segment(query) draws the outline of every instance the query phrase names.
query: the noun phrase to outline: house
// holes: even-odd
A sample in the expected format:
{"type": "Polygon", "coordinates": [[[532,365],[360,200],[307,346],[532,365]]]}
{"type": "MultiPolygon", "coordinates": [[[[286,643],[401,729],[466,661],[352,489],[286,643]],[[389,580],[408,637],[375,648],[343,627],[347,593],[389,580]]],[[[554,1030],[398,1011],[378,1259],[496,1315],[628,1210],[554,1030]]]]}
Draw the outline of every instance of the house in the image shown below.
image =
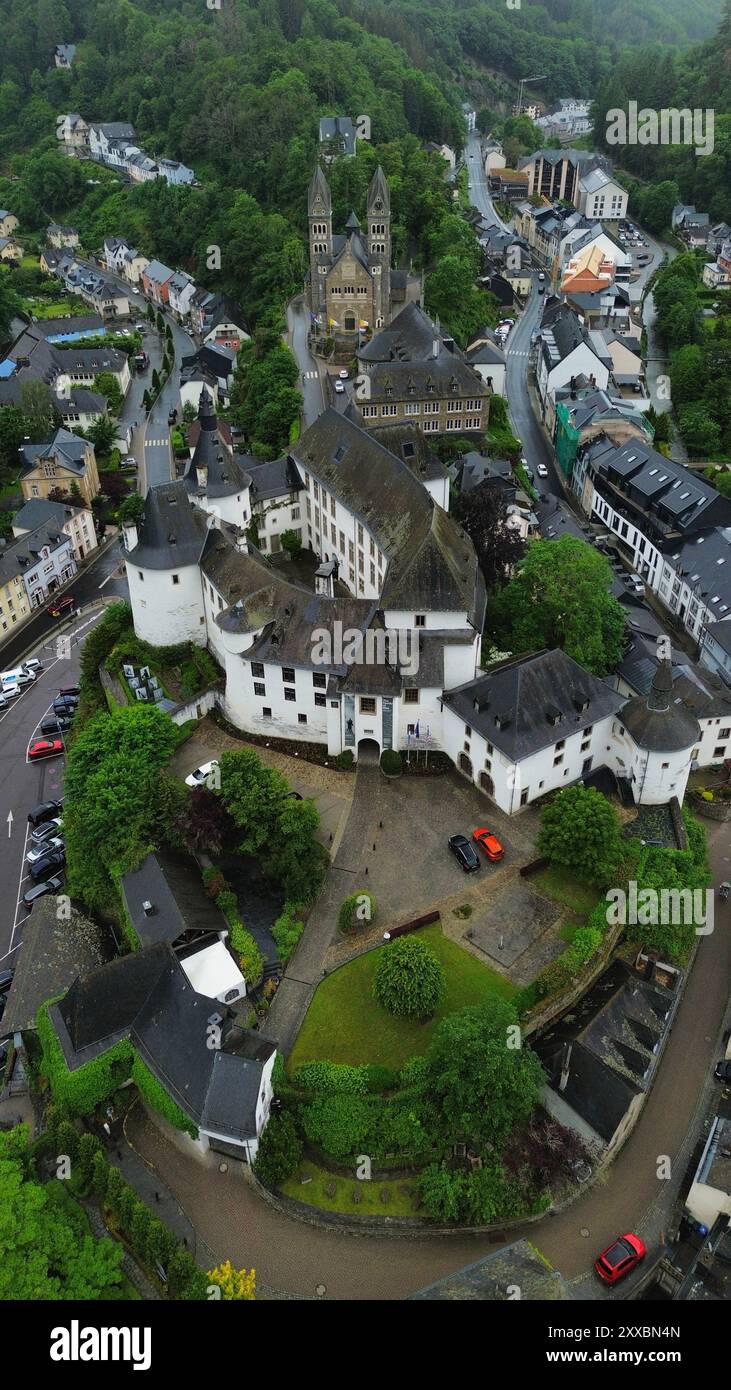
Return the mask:
{"type": "Polygon", "coordinates": [[[321,148],[321,157],[330,163],[335,158],[354,155],[356,151],[357,134],[353,119],[348,116],[322,116],[319,123],[319,140],[321,148]]]}
{"type": "Polygon", "coordinates": [[[575,312],[552,296],[546,303],[539,332],[536,368],[539,394],[545,417],[553,405],[557,389],[571,385],[583,378],[591,387],[606,389],[609,383],[611,362],[606,346],[596,333],[584,326],[575,312]]]}
{"type": "Polygon", "coordinates": [[[408,1296],[409,1301],[509,1301],[518,1289],[521,1302],[532,1301],[550,1302],[570,1300],[574,1297],[566,1280],[528,1240],[520,1239],[408,1296]]]}
{"type": "Polygon", "coordinates": [[[120,165],[123,151],[135,139],[134,126],[125,122],[112,122],[110,123],[92,123],[87,126],[90,157],[101,162],[120,165]]]}
{"type": "Polygon", "coordinates": [[[550,1080],[541,1097],[545,1108],[560,1122],[575,1130],[604,1165],[619,1148],[633,1127],[658,1070],[679,1002],[679,971],[648,961],[645,967],[634,968],[617,959],[566,1016],[547,1026],[532,1044],[550,1080]]]}
{"type": "Polygon", "coordinates": [[[142,271],[141,276],[143,291],[151,301],[161,307],[168,305],[169,300],[170,284],[175,272],[157,260],[152,259],[142,271]]]}
{"type": "Polygon", "coordinates": [[[97,547],[98,543],[93,514],[89,508],[73,503],[59,502],[38,498],[33,498],[24,504],[14,517],[12,523],[13,536],[20,537],[52,523],[71,540],[74,559],[78,563],[97,547]]]}
{"type": "Polygon", "coordinates": [[[391,322],[358,351],[359,370],[367,378],[367,388],[359,403],[362,422],[368,429],[375,430],[405,421],[417,422],[425,434],[442,434],[453,431],[483,433],[488,428],[490,392],[483,379],[451,338],[445,335],[418,304],[410,301],[391,322]]]}
{"type": "Polygon", "coordinates": [[[578,200],[575,204],[581,213],[591,220],[604,220],[610,224],[616,224],[626,216],[629,194],[622,185],[612,178],[605,168],[595,167],[582,173],[579,181],[578,200]]]}
{"type": "Polygon", "coordinates": [[[62,419],[65,427],[72,431],[79,430],[85,433],[104,416],[108,413],[107,398],[99,393],[83,388],[69,389],[68,395],[58,396],[54,403],[55,408],[62,419]]]}
{"type": "Polygon", "coordinates": [[[719,1217],[731,1218],[731,1117],[720,1112],[714,1116],[685,1202],[685,1210],[688,1217],[704,1231],[711,1231],[719,1217]]]}
{"type": "Polygon", "coordinates": [[[701,639],[701,648],[700,659],[709,670],[717,672],[731,685],[731,622],[719,620],[710,623],[704,628],[701,639]]]}
{"type": "Polygon", "coordinates": [[[79,976],[61,1000],[49,1007],[48,1017],[70,1072],[103,1055],[119,1041],[127,1039],[136,1055],[195,1129],[197,1138],[177,1140],[200,1157],[212,1149],[252,1163],[270,1113],[276,1045],[261,1034],[242,1027],[233,1008],[199,992],[187,976],[182,962],[167,941],[142,948],[79,976]],[[210,1047],[211,1025],[219,1029],[217,1047],[210,1047]]]}
{"type": "Polygon", "coordinates": [[[15,238],[3,236],[0,239],[0,260],[8,262],[19,262],[22,258],[23,253],[21,245],[15,238]]]}
{"type": "Polygon", "coordinates": [[[178,271],[170,277],[168,284],[168,305],[171,312],[181,321],[188,316],[191,301],[196,291],[196,286],[192,278],[182,271],[178,271]]]}
{"type": "Polygon", "coordinates": [[[42,524],[7,544],[0,554],[0,591],[10,590],[9,597],[13,604],[2,615],[0,621],[3,637],[9,632],[17,619],[20,623],[35,608],[43,606],[53,592],[73,578],[77,571],[72,538],[62,530],[57,521],[53,520],[42,524]],[[25,591],[26,601],[20,605],[16,597],[20,590],[19,579],[25,591]]]}
{"type": "Polygon", "coordinates": [[[169,185],[183,185],[193,183],[195,179],[194,171],[175,159],[159,158],[158,163],[159,175],[164,178],[169,185]]]}
{"type": "Polygon", "coordinates": [[[104,239],[104,261],[108,269],[122,276],[134,285],[139,285],[143,272],[150,263],[148,258],[122,238],[109,236],[104,239]]]}
{"type": "Polygon", "coordinates": [[[55,66],[63,70],[70,71],[72,67],[76,52],[76,44],[57,44],[54,50],[54,58],[55,66]]]}
{"type": "Polygon", "coordinates": [[[493,333],[487,329],[468,346],[465,353],[465,358],[467,362],[492,392],[506,397],[506,355],[498,345],[493,333]]]}
{"type": "Polygon", "coordinates": [[[506,160],[503,152],[501,143],[493,138],[489,138],[482,144],[482,155],[485,174],[489,177],[493,172],[506,167],[506,160]]]}
{"type": "Polygon", "coordinates": [[[674,206],[671,217],[671,226],[678,236],[684,240],[690,249],[703,248],[707,245],[710,233],[710,215],[704,212],[700,212],[692,205],[681,205],[674,206]]]}
{"type": "Polygon", "coordinates": [[[46,230],[46,240],[52,247],[63,249],[73,249],[79,246],[79,233],[75,228],[54,223],[50,223],[46,230]]]}
{"type": "Polygon", "coordinates": [[[0,210],[0,236],[5,237],[11,237],[19,225],[19,219],[12,213],[7,210],[0,210]]]}
{"type": "Polygon", "coordinates": [[[571,218],[565,234],[559,244],[557,267],[557,276],[562,277],[571,261],[575,258],[582,256],[591,248],[598,247],[602,253],[611,279],[622,286],[629,284],[633,263],[632,254],[625,250],[612,232],[607,230],[601,222],[589,222],[583,217],[571,218]]]}
{"type": "Polygon", "coordinates": [[[584,99],[561,99],[556,109],[537,118],[535,123],[543,132],[547,139],[557,138],[562,142],[587,134],[591,128],[589,115],[590,103],[584,99]]]}
{"type": "Polygon", "coordinates": [[[555,396],[554,444],[557,461],[567,479],[571,477],[578,450],[603,433],[617,445],[635,437],[651,443],[654,433],[645,416],[635,403],[589,387],[571,390],[570,386],[557,389],[555,396]]]}
{"type": "Polygon", "coordinates": [[[602,434],[578,450],[571,484],[583,512],[618,537],[622,552],[664,606],[673,613],[698,643],[705,627],[731,614],[731,504],[705,479],[655,451],[647,441],[636,439],[618,445],[602,434]]]}
{"type": "Polygon", "coordinates": [[[456,151],[450,146],[445,143],[439,143],[432,141],[427,141],[424,147],[427,151],[437,154],[444,160],[447,166],[447,172],[452,175],[455,171],[457,160],[456,151]]]}
{"type": "Polygon", "coordinates": [[[67,290],[83,299],[95,308],[104,320],[129,317],[129,300],[127,294],[113,281],[102,275],[84,263],[62,254],[61,259],[56,263],[52,273],[63,282],[67,290]]]}
{"type": "Polygon", "coordinates": [[[528,174],[523,170],[519,171],[505,167],[498,167],[491,172],[488,179],[490,190],[502,201],[508,203],[524,200],[528,195],[528,174]]]}
{"type": "Polygon", "coordinates": [[[354,211],[348,217],[344,234],[333,234],[330,187],[318,164],[308,189],[309,267],[305,288],[313,333],[326,337],[332,336],[341,349],[357,350],[363,334],[374,332],[390,322],[397,300],[404,300],[406,274],[392,269],[390,192],[383,170],[378,166],[370,182],[367,195],[366,228],[362,229],[354,211]]]}
{"type": "Polygon", "coordinates": [[[63,143],[66,153],[72,156],[83,157],[89,153],[89,127],[85,120],[77,113],[67,113],[58,117],[56,123],[56,135],[58,140],[63,143]]]}
{"type": "Polygon", "coordinates": [[[160,176],[160,172],[157,162],[138,147],[127,145],[119,161],[127,172],[132,183],[152,181],[160,176]]]}
{"type": "Polygon", "coordinates": [[[126,394],[130,381],[129,361],[126,354],[106,346],[84,348],[76,346],[76,340],[81,336],[98,332],[103,324],[100,316],[87,315],[55,320],[43,320],[29,325],[12,344],[4,361],[5,376],[0,382],[0,404],[20,404],[22,385],[27,380],[42,380],[58,395],[69,395],[75,387],[92,387],[96,376],[103,372],[113,375],[122,394],[126,394]]]}
{"type": "Polygon", "coordinates": [[[33,910],[33,931],[26,934],[22,949],[14,958],[14,976],[7,998],[7,1004],[3,1017],[3,1033],[14,1034],[19,1046],[23,1037],[36,1032],[38,1010],[50,999],[58,998],[70,988],[76,979],[108,963],[115,955],[114,942],[109,929],[87,918],[67,899],[68,906],[64,913],[59,912],[59,899],[53,895],[48,895],[35,902],[33,910]]]}
{"type": "MultiPolygon", "coordinates": [[[[232,349],[215,343],[204,342],[195,353],[185,355],[181,360],[181,389],[190,378],[195,382],[201,380],[207,385],[209,381],[215,383],[216,397],[227,403],[235,371],[236,355],[232,349]]],[[[200,397],[200,391],[194,403],[197,404],[200,397]]]]}
{"type": "Polygon", "coordinates": [[[551,201],[555,200],[571,204],[576,208],[580,208],[581,190],[580,186],[582,178],[595,168],[609,172],[609,160],[586,151],[571,148],[557,149],[545,148],[519,161],[519,169],[528,175],[527,197],[541,196],[551,201]]]}
{"type": "Polygon", "coordinates": [[[100,488],[94,449],[90,442],[61,427],[49,442],[38,444],[26,444],[19,450],[22,468],[20,481],[23,497],[27,500],[35,498],[47,498],[50,492],[58,488],[74,493],[74,488],[88,505],[99,494],[100,488]]]}

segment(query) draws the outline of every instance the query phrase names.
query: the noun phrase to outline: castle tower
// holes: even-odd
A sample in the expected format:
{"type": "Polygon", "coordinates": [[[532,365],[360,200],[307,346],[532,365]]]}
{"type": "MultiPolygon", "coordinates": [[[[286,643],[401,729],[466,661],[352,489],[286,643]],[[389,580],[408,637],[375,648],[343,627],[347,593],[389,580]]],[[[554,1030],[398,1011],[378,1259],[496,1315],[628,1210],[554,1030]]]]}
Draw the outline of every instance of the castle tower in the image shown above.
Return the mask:
{"type": "Polygon", "coordinates": [[[329,264],[332,256],[332,209],[329,185],[320,166],[318,164],[311,180],[308,192],[309,247],[310,257],[310,304],[313,313],[318,314],[326,311],[325,276],[321,269],[329,264]]]}
{"type": "Polygon", "coordinates": [[[390,277],[391,255],[391,225],[390,193],[384,173],[379,164],[369,186],[367,201],[367,245],[369,262],[373,273],[374,330],[390,323],[391,297],[390,277]]]}
{"type": "Polygon", "coordinates": [[[674,696],[671,660],[665,659],[658,664],[648,696],[639,695],[630,700],[617,715],[623,727],[622,739],[629,754],[623,760],[623,769],[627,769],[632,783],[635,801],[639,804],[667,804],[674,795],[682,803],[691,767],[692,750],[700,742],[701,732],[698,721],[690,709],[674,696]]]}

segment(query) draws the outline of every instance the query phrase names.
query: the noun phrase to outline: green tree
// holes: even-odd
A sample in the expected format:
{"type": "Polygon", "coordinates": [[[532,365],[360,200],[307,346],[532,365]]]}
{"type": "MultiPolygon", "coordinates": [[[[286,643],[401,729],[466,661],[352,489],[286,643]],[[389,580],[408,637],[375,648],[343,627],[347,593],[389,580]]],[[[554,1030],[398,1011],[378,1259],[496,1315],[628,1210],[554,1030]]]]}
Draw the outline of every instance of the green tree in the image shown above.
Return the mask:
{"type": "Polygon", "coordinates": [[[621,827],[616,810],[606,798],[596,789],[577,784],[561,791],[541,812],[541,824],[537,848],[540,853],[585,881],[603,887],[611,882],[618,869],[622,854],[621,827]]]}
{"type": "Polygon", "coordinates": [[[145,500],[141,493],[133,492],[124,498],[119,507],[118,512],[118,519],[120,524],[127,523],[139,524],[143,518],[145,507],[145,500]]]}
{"type": "Polygon", "coordinates": [[[283,549],[293,558],[299,554],[302,548],[301,534],[294,530],[289,529],[282,532],[280,538],[283,549]]]}
{"type": "Polygon", "coordinates": [[[303,1148],[293,1117],[287,1110],[277,1115],[272,1115],[261,1137],[254,1166],[255,1174],[268,1186],[278,1187],[295,1172],[301,1160],[303,1148]]]}
{"type": "Polygon", "coordinates": [[[122,407],[123,397],[117,378],[112,372],[100,372],[94,379],[93,390],[106,397],[108,410],[113,415],[118,415],[122,407]]]}
{"type": "Polygon", "coordinates": [[[117,432],[115,424],[108,414],[104,414],[96,420],[87,432],[87,437],[94,446],[97,455],[107,455],[111,452],[117,432]]]}
{"type": "Polygon", "coordinates": [[[373,981],[373,994],[377,1002],[390,1013],[399,1016],[427,1017],[433,1014],[444,992],[446,982],[444,972],[436,955],[426,944],[415,937],[402,937],[382,948],[373,981]]]}
{"type": "Polygon", "coordinates": [[[488,624],[500,649],[518,652],[558,647],[595,674],[601,675],[614,667],[621,657],[624,640],[624,615],[620,603],[609,594],[612,576],[608,561],[591,546],[572,536],[557,540],[539,540],[531,544],[517,574],[491,602],[488,612],[488,624]]]}
{"type": "Polygon", "coordinates": [[[35,379],[22,382],[20,393],[20,408],[24,417],[31,442],[36,443],[48,441],[60,423],[60,418],[55,409],[50,388],[44,381],[35,379]]]}

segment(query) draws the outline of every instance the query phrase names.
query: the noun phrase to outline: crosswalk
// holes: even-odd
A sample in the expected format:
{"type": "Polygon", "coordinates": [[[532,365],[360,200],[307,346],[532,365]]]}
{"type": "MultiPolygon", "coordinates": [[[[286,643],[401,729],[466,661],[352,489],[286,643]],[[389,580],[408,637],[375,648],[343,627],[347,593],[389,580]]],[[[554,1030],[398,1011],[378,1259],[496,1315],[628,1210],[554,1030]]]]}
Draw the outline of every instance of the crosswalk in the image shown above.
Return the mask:
{"type": "Polygon", "coordinates": [[[145,439],[145,447],[160,447],[169,445],[169,436],[158,439],[145,439]]]}
{"type": "Polygon", "coordinates": [[[313,379],[317,379],[319,374],[315,369],[310,371],[306,371],[303,375],[304,379],[310,380],[313,379]]]}
{"type": "Polygon", "coordinates": [[[526,358],[530,356],[529,350],[521,350],[509,349],[508,355],[515,357],[524,357],[526,358]]]}

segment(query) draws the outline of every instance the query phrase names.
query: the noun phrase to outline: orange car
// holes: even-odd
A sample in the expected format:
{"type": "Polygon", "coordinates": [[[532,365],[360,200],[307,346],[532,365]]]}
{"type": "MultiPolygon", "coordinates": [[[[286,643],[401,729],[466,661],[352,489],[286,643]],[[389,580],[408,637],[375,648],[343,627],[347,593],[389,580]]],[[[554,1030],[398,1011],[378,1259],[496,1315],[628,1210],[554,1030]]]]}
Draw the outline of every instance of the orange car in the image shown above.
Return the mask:
{"type": "Polygon", "coordinates": [[[497,837],[488,828],[476,828],[473,833],[473,839],[480,847],[488,859],[495,862],[503,859],[505,851],[497,837]]]}

